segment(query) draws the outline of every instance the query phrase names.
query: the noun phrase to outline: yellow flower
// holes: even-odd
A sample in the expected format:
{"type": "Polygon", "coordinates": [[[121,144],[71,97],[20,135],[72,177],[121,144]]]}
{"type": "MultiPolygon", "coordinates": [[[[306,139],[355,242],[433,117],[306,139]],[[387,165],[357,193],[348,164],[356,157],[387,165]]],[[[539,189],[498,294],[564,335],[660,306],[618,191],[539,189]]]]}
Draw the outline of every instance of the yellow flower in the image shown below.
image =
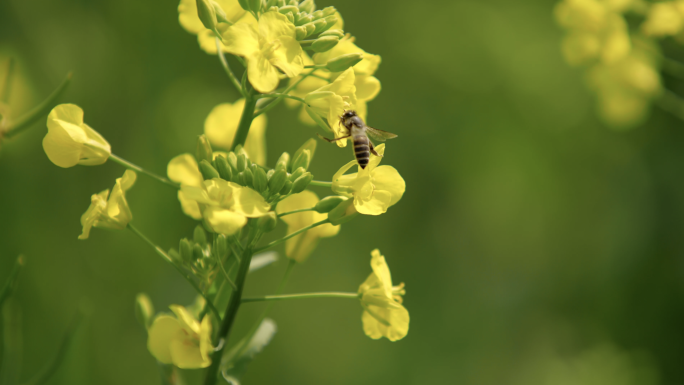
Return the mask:
{"type": "Polygon", "coordinates": [[[314,64],[325,64],[330,60],[342,55],[353,53],[363,53],[363,59],[358,63],[352,67],[356,75],[365,75],[372,76],[376,71],[381,61],[381,57],[379,55],[369,54],[354,44],[355,38],[348,34],[341,39],[337,45],[330,50],[322,53],[316,53],[313,57],[314,64]]]}
{"type": "Polygon", "coordinates": [[[83,118],[84,114],[81,108],[72,104],[62,104],[55,107],[50,113],[47,120],[48,133],[43,140],[43,147],[49,159],[58,166],[66,168],[79,164],[86,165],[99,165],[105,163],[111,153],[111,148],[109,144],[100,134],[84,123],[83,118]]]}
{"type": "Polygon", "coordinates": [[[77,238],[86,240],[89,236],[90,230],[93,227],[115,229],[124,229],[132,219],[132,214],[130,210],[125,196],[125,192],[132,187],[136,180],[136,172],[127,169],[122,177],[117,179],[110,196],[108,189],[91,196],[91,205],[81,217],[81,221],[83,228],[83,233],[77,238]]]}
{"type": "Polygon", "coordinates": [[[360,301],[364,311],[362,315],[363,328],[366,335],[373,339],[385,337],[392,341],[400,340],[407,335],[409,327],[409,313],[402,304],[402,297],[405,293],[404,284],[393,287],[390,272],[384,257],[376,248],[372,253],[371,265],[373,272],[359,288],[360,301]]]}
{"type": "Polygon", "coordinates": [[[171,310],[175,313],[176,317],[164,314],[157,316],[148,330],[148,348],[152,355],[160,362],[164,364],[171,364],[183,369],[207,368],[211,363],[210,355],[213,350],[211,343],[211,323],[209,315],[205,315],[201,323],[194,318],[187,309],[178,305],[170,305],[171,310]]]}
{"type": "Polygon", "coordinates": [[[248,218],[261,217],[269,212],[270,206],[258,192],[247,187],[243,187],[235,183],[217,178],[205,180],[201,187],[186,185],[182,185],[181,190],[187,199],[194,201],[198,204],[205,222],[215,232],[227,235],[233,235],[247,223],[248,218]]]}
{"type": "Polygon", "coordinates": [[[652,4],[649,8],[646,21],[643,23],[641,28],[645,35],[656,37],[673,36],[679,34],[684,27],[684,1],[679,1],[665,2],[652,4]]]}
{"type": "MultiPolygon", "coordinates": [[[[333,131],[336,138],[339,138],[348,135],[345,128],[339,123],[339,117],[344,110],[355,109],[357,104],[355,80],[355,75],[353,69],[349,68],[340,75],[333,82],[318,89],[306,95],[305,100],[307,104],[311,106],[311,111],[316,114],[327,119],[330,127],[333,131]]],[[[347,146],[347,139],[335,141],[341,147],[347,146]]]]}
{"type": "Polygon", "coordinates": [[[223,40],[226,51],[232,54],[244,57],[247,62],[248,79],[254,88],[261,93],[267,93],[275,90],[280,80],[279,68],[288,77],[298,76],[304,68],[301,47],[296,39],[295,26],[283,15],[272,10],[261,15],[258,22],[258,28],[248,22],[238,22],[226,30],[223,34],[223,40]]]}
{"type": "MultiPolygon", "coordinates": [[[[325,224],[314,228],[296,236],[291,238],[286,241],[286,256],[298,262],[304,262],[315,248],[321,238],[335,236],[339,231],[339,226],[334,226],[330,224],[325,224]]],[[[310,191],[306,190],[301,193],[289,196],[278,203],[276,210],[278,214],[295,210],[314,207],[319,201],[318,195],[310,191]]],[[[288,225],[287,234],[291,234],[301,229],[323,220],[327,218],[327,214],[323,214],[312,211],[303,212],[287,215],[280,218],[288,225]]]]}
{"type": "Polygon", "coordinates": [[[354,198],[354,206],[359,213],[367,215],[379,215],[386,212],[388,208],[398,202],[405,192],[405,182],[396,169],[390,166],[378,166],[384,153],[385,145],[381,144],[374,149],[380,156],[371,155],[369,163],[365,169],[360,169],[357,173],[342,175],[353,166],[357,164],[356,160],[350,162],[341,168],[332,178],[332,190],[337,194],[354,198]]]}
{"type": "MultiPolygon", "coordinates": [[[[179,17],[179,21],[182,27],[188,32],[197,36],[201,49],[208,53],[214,55],[217,53],[215,40],[216,36],[214,32],[205,27],[199,18],[196,4],[196,0],[181,0],[178,7],[179,17]]],[[[248,16],[252,18],[251,14],[246,13],[239,4],[237,0],[212,0],[221,7],[226,14],[226,18],[231,22],[234,23],[248,16]]]]}
{"type": "MultiPolygon", "coordinates": [[[[226,103],[220,104],[214,107],[206,119],[204,125],[204,132],[207,137],[214,146],[230,149],[233,142],[245,103],[245,99],[241,99],[233,103],[226,103]]],[[[260,165],[265,166],[266,162],[266,145],[265,141],[266,119],[266,114],[259,116],[253,120],[244,148],[247,154],[252,161],[260,165]]]]}
{"type": "MultiPolygon", "coordinates": [[[[202,187],[204,180],[194,156],[186,153],[174,157],[169,163],[167,167],[167,174],[169,179],[184,186],[202,187]]],[[[178,192],[178,198],[181,204],[182,212],[196,220],[200,220],[202,216],[198,203],[194,200],[188,198],[181,188],[178,192]]]]}

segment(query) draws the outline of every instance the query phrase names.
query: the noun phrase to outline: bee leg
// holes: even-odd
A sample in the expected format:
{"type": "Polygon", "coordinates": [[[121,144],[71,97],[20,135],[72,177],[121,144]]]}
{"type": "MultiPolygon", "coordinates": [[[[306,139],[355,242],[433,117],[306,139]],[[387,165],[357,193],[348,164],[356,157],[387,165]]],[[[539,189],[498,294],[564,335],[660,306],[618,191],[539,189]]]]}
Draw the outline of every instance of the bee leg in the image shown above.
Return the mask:
{"type": "Polygon", "coordinates": [[[371,153],[376,156],[382,157],[382,155],[379,155],[375,150],[373,143],[369,140],[369,144],[371,153]]]}
{"type": "Polygon", "coordinates": [[[352,135],[349,135],[342,137],[334,139],[329,139],[317,133],[317,136],[322,139],[328,141],[326,142],[332,143],[339,140],[348,138],[352,135]]]}

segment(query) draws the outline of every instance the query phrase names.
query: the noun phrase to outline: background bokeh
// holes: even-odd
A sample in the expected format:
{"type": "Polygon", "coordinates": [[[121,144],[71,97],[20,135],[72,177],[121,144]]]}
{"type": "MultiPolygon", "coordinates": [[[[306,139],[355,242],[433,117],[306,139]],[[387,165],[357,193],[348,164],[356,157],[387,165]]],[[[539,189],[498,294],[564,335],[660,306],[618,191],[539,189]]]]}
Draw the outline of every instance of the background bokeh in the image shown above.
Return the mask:
{"type": "MultiPolygon", "coordinates": [[[[374,341],[363,335],[357,301],[327,299],[278,303],[272,314],[280,331],[249,369],[245,384],[679,384],[684,382],[684,276],[684,159],[682,122],[656,109],[644,125],[626,132],[610,131],[595,118],[593,97],[583,84],[580,71],[570,69],[560,57],[561,30],[553,23],[553,0],[320,1],[317,6],[336,5],[361,48],[384,59],[377,74],[384,89],[369,105],[369,125],[400,134],[388,147],[383,163],[396,166],[408,184],[403,200],[380,217],[361,217],[343,226],[340,236],[323,240],[312,257],[295,270],[285,292],[336,290],[353,292],[369,273],[370,250],[377,247],[386,255],[395,281],[407,283],[405,303],[411,314],[410,332],[402,342],[374,341]]],[[[28,260],[19,286],[24,342],[22,379],[28,379],[52,357],[63,332],[80,307],[90,313],[50,384],[153,384],[159,381],[157,365],[146,349],[146,334],[134,319],[134,295],[147,291],[160,311],[172,303],[190,304],[195,294],[183,279],[130,232],[93,231],[89,240],[79,242],[80,220],[92,194],[109,187],[124,170],[113,162],[97,167],[57,168],[47,159],[40,144],[46,130],[44,123],[4,144],[0,156],[0,280],[4,280],[19,253],[28,260]]],[[[11,106],[20,114],[45,97],[73,70],[73,82],[63,100],[83,106],[86,121],[108,139],[117,155],[162,174],[170,157],[193,150],[207,113],[217,104],[238,99],[216,58],[199,50],[195,37],[179,27],[176,0],[4,0],[0,2],[0,62],[13,55],[19,63],[11,106]]],[[[190,236],[195,223],[181,212],[174,191],[142,175],[128,195],[136,226],[165,248],[176,246],[180,237],[190,236]]],[[[282,106],[269,115],[267,133],[269,164],[283,151],[293,152],[316,131],[297,121],[297,112],[282,106]]],[[[317,179],[326,180],[351,157],[350,151],[320,142],[312,170],[317,179]]],[[[246,292],[251,295],[272,293],[287,263],[282,261],[249,277],[246,292]]],[[[262,308],[249,303],[240,311],[236,333],[246,330],[262,308]]],[[[329,191],[313,187],[321,197],[329,191]]]]}

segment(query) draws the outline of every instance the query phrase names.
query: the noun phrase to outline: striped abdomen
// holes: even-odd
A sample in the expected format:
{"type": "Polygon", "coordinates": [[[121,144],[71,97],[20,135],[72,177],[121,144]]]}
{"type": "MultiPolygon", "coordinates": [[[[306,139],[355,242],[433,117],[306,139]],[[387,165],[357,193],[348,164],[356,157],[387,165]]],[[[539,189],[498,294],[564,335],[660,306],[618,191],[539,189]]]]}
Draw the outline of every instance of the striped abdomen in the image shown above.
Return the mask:
{"type": "Polygon", "coordinates": [[[353,135],[353,141],[354,151],[356,159],[360,167],[363,169],[367,166],[369,162],[370,155],[369,138],[365,135],[353,135]]]}

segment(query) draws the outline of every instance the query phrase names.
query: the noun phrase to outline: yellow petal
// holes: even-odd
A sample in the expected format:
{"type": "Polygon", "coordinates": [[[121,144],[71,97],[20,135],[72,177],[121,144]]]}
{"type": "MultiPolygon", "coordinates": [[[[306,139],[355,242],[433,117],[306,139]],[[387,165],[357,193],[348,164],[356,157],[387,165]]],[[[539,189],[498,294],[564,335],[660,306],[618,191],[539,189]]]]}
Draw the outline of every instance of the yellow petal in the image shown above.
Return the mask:
{"type": "Polygon", "coordinates": [[[212,325],[211,320],[209,315],[207,313],[202,320],[200,330],[200,352],[203,360],[211,362],[210,356],[214,349],[211,342],[212,336],[212,325]]]}
{"type": "Polygon", "coordinates": [[[332,183],[331,190],[337,194],[349,197],[353,196],[353,191],[351,191],[351,187],[355,181],[357,176],[356,174],[342,175],[352,167],[357,164],[356,159],[347,163],[334,174],[332,178],[332,183]]]}
{"type": "Polygon", "coordinates": [[[187,215],[191,217],[196,220],[201,220],[202,216],[200,208],[196,200],[191,199],[182,191],[178,191],[178,198],[181,204],[182,211],[187,215]]]}
{"type": "Polygon", "coordinates": [[[287,76],[291,78],[300,74],[304,68],[302,53],[302,49],[298,41],[293,37],[282,36],[278,39],[280,42],[280,47],[274,51],[270,60],[272,64],[281,70],[287,76]]]}
{"type": "MultiPolygon", "coordinates": [[[[361,75],[355,77],[356,95],[358,101],[362,100],[367,101],[373,100],[381,90],[381,85],[379,80],[373,76],[361,75]]],[[[358,106],[357,111],[358,113],[358,106]]]]}
{"type": "Polygon", "coordinates": [[[258,22],[260,36],[267,42],[271,42],[284,36],[287,37],[296,38],[295,27],[288,19],[286,16],[276,11],[270,11],[262,14],[258,22]]]}
{"type": "Polygon", "coordinates": [[[171,341],[169,345],[169,349],[172,359],[174,365],[182,369],[195,369],[208,367],[212,362],[203,358],[196,341],[185,336],[182,338],[178,338],[171,341]]]}
{"type": "Polygon", "coordinates": [[[226,235],[232,235],[238,232],[247,223],[247,219],[244,215],[236,213],[232,211],[215,207],[207,207],[204,212],[204,217],[207,222],[215,232],[226,235]]]}
{"type": "Polygon", "coordinates": [[[198,335],[200,331],[200,326],[199,322],[195,319],[185,307],[178,305],[170,305],[169,308],[173,311],[177,318],[182,328],[190,335],[198,335]]]}
{"type": "MultiPolygon", "coordinates": [[[[118,229],[124,229],[132,219],[132,214],[125,197],[125,193],[134,183],[136,179],[135,171],[127,170],[122,178],[118,178],[112,191],[107,203],[107,216],[109,220],[101,224],[107,224],[103,227],[118,229]]],[[[95,226],[100,227],[99,223],[95,226]]]]}
{"type": "Polygon", "coordinates": [[[253,87],[258,91],[262,93],[268,93],[274,91],[278,85],[280,81],[279,73],[275,66],[261,53],[255,53],[255,54],[246,58],[248,62],[248,78],[253,87]]]}
{"type": "Polygon", "coordinates": [[[89,235],[91,229],[95,224],[106,208],[107,204],[107,199],[109,194],[109,190],[105,190],[97,194],[93,194],[91,197],[91,204],[85,213],[81,216],[81,223],[83,227],[82,235],[79,235],[78,239],[87,239],[89,235]]]}
{"type": "Polygon", "coordinates": [[[183,329],[178,320],[172,316],[166,315],[157,316],[148,330],[148,349],[157,360],[164,364],[171,364],[173,362],[169,346],[171,341],[182,336],[183,334],[183,329]]]}
{"type": "Polygon", "coordinates": [[[249,58],[259,53],[260,49],[258,30],[250,23],[239,22],[233,25],[223,33],[223,43],[227,52],[232,54],[249,58]]]}
{"type": "Polygon", "coordinates": [[[362,315],[363,328],[366,335],[373,339],[378,339],[382,337],[386,337],[391,341],[396,341],[402,339],[407,335],[409,326],[409,313],[401,304],[399,308],[386,308],[372,307],[369,309],[375,316],[371,315],[370,311],[364,311],[362,315]],[[379,318],[389,324],[388,326],[377,318],[379,318]]]}
{"type": "Polygon", "coordinates": [[[202,186],[203,178],[199,170],[198,165],[194,157],[190,154],[182,154],[175,157],[170,161],[167,167],[167,174],[169,179],[180,184],[191,186],[202,186]]]}
{"type": "MultiPolygon", "coordinates": [[[[233,103],[226,103],[220,104],[213,108],[205,121],[204,127],[204,131],[213,146],[230,149],[232,145],[242,112],[244,108],[245,99],[241,99],[233,103]]],[[[266,115],[261,115],[254,119],[244,147],[247,154],[251,160],[260,165],[265,165],[266,161],[266,146],[265,141],[266,119],[266,115]]]]}
{"type": "Polygon", "coordinates": [[[260,217],[267,214],[270,210],[270,205],[265,200],[261,194],[250,188],[240,186],[231,182],[234,189],[234,201],[231,209],[236,212],[251,218],[260,217]]]}
{"type": "Polygon", "coordinates": [[[392,195],[389,204],[390,206],[394,205],[400,200],[404,193],[406,188],[405,182],[396,169],[390,166],[383,165],[377,168],[372,172],[372,183],[374,186],[376,191],[385,191],[392,195]]]}
{"type": "Polygon", "coordinates": [[[83,122],[83,110],[78,106],[71,104],[62,104],[55,107],[50,113],[47,120],[48,133],[43,140],[43,147],[49,159],[55,164],[61,167],[68,168],[80,163],[86,165],[96,165],[104,163],[108,158],[111,152],[111,148],[104,138],[83,122]]]}
{"type": "Polygon", "coordinates": [[[378,249],[374,249],[371,253],[372,256],[371,261],[371,267],[374,273],[379,280],[383,286],[384,291],[387,298],[392,298],[392,284],[391,275],[388,266],[384,257],[378,249]]]}
{"type": "MultiPolygon", "coordinates": [[[[181,0],[178,7],[179,17],[179,22],[185,30],[192,34],[197,34],[207,30],[204,26],[199,18],[195,0],[181,0]]],[[[226,17],[229,21],[234,22],[241,18],[246,13],[239,4],[237,0],[213,0],[219,5],[226,14],[226,17]]]]}
{"type": "Polygon", "coordinates": [[[356,195],[354,199],[354,206],[359,213],[366,215],[379,215],[385,213],[389,207],[392,199],[391,194],[385,191],[373,191],[371,196],[367,199],[361,199],[356,195]]]}

